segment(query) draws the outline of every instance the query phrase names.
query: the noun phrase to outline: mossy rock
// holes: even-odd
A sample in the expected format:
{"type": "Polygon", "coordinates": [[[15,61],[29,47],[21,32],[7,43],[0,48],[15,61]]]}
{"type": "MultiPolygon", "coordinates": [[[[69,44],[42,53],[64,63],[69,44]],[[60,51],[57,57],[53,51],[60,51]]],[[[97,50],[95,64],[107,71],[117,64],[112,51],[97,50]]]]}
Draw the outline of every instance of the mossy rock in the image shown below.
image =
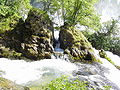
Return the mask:
{"type": "Polygon", "coordinates": [[[29,11],[28,16],[28,17],[25,22],[25,26],[30,33],[31,31],[31,34],[35,34],[35,35],[41,32],[42,31],[46,31],[42,29],[45,29],[43,28],[51,30],[53,29],[52,25],[53,26],[51,21],[48,15],[45,11],[39,10],[41,9],[35,8],[34,7],[29,11]]]}
{"type": "Polygon", "coordinates": [[[22,58],[27,58],[33,60],[37,60],[46,58],[50,57],[50,54],[44,54],[47,52],[52,53],[53,51],[52,47],[53,41],[53,26],[51,21],[48,15],[48,14],[41,10],[37,8],[31,8],[31,10],[29,11],[27,19],[24,21],[20,18],[13,18],[17,21],[16,22],[12,28],[8,30],[5,30],[5,32],[0,34],[0,43],[2,46],[1,48],[5,47],[3,48],[5,49],[1,49],[0,55],[1,57],[21,59],[22,58]]]}
{"type": "Polygon", "coordinates": [[[80,30],[77,30],[73,28],[68,28],[70,29],[61,29],[60,34],[60,36],[61,48],[65,49],[69,47],[77,47],[77,48],[81,46],[81,48],[91,48],[92,46],[91,45],[86,38],[82,33],[80,30]]]}
{"type": "Polygon", "coordinates": [[[27,87],[24,87],[16,84],[9,80],[5,79],[1,77],[0,78],[0,90],[31,90],[27,87]]]}
{"type": "Polygon", "coordinates": [[[19,53],[15,51],[10,49],[11,48],[7,48],[5,47],[0,45],[0,57],[3,57],[13,59],[18,59],[22,58],[22,53],[19,53]]]}
{"type": "Polygon", "coordinates": [[[60,38],[61,49],[62,47],[65,51],[66,54],[66,48],[67,50],[67,54],[69,51],[69,55],[72,57],[70,58],[76,62],[80,62],[80,61],[84,62],[88,62],[97,61],[97,60],[94,55],[94,50],[93,52],[92,46],[88,41],[85,36],[84,36],[80,30],[77,30],[72,27],[68,28],[66,28],[62,27],[60,31],[60,36],[59,40],[60,38]]]}

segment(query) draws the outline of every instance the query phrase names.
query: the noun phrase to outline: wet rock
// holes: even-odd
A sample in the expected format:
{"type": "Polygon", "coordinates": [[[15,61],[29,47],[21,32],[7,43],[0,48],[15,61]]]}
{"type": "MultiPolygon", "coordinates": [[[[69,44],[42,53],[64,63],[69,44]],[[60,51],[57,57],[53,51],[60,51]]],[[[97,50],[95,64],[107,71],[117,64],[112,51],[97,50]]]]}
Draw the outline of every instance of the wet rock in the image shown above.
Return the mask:
{"type": "Polygon", "coordinates": [[[71,28],[61,27],[60,34],[60,39],[59,37],[60,41],[60,47],[65,50],[65,53],[69,53],[70,50],[70,55],[75,62],[81,61],[85,62],[83,61],[91,61],[89,62],[93,61],[97,61],[97,60],[94,55],[94,50],[93,52],[92,47],[91,45],[85,37],[81,32],[82,31],[77,30],[73,28],[71,28]]]}
{"type": "Polygon", "coordinates": [[[11,81],[0,77],[0,90],[31,90],[27,87],[26,87],[18,85],[11,81]]]}
{"type": "Polygon", "coordinates": [[[70,51],[67,49],[65,49],[64,54],[70,54],[70,51]]]}
{"type": "MultiPolygon", "coordinates": [[[[26,18],[25,22],[21,19],[19,19],[19,21],[14,29],[10,31],[6,32],[1,36],[2,38],[0,39],[0,43],[1,45],[6,47],[10,49],[10,50],[14,50],[14,51],[22,54],[22,56],[32,60],[37,60],[46,58],[50,58],[50,54],[53,53],[53,29],[52,25],[53,26],[51,21],[49,17],[45,12],[41,10],[36,8],[33,8],[29,11],[27,19],[26,18]],[[47,51],[49,54],[48,56],[48,54],[46,55],[47,51]]],[[[4,55],[1,56],[5,57],[4,55]]]]}
{"type": "Polygon", "coordinates": [[[74,78],[77,78],[81,81],[85,81],[88,86],[89,89],[100,90],[106,90],[107,88],[111,88],[108,90],[112,89],[113,90],[119,90],[119,87],[114,83],[109,80],[108,79],[108,78],[104,76],[105,73],[109,73],[109,69],[103,66],[102,65],[102,64],[95,62],[91,64],[83,63],[85,64],[81,63],[76,63],[77,67],[78,65],[78,70],[74,71],[73,74],[74,78]]]}
{"type": "Polygon", "coordinates": [[[22,53],[19,53],[13,50],[11,50],[11,49],[1,45],[0,43],[0,58],[5,57],[5,58],[16,59],[21,59],[22,57],[22,53]]]}
{"type": "Polygon", "coordinates": [[[105,58],[107,57],[107,55],[103,49],[99,51],[99,53],[100,57],[105,58]]]}

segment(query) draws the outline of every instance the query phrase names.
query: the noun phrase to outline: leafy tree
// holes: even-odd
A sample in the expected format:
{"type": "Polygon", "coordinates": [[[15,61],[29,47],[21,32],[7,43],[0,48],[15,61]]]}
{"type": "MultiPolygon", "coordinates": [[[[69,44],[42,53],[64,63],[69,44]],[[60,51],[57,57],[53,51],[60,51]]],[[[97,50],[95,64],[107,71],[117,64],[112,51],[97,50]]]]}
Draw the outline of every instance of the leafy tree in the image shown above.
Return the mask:
{"type": "Polygon", "coordinates": [[[12,30],[16,24],[18,19],[21,17],[24,19],[25,16],[28,12],[31,7],[29,2],[31,1],[27,0],[0,0],[0,33],[5,31],[12,30]]]}
{"type": "Polygon", "coordinates": [[[112,20],[109,21],[104,23],[101,29],[95,33],[88,37],[89,40],[96,49],[102,49],[111,51],[116,54],[120,55],[120,52],[118,51],[120,48],[120,33],[119,35],[120,31],[119,21],[117,20],[112,19],[112,20]]]}
{"type": "Polygon", "coordinates": [[[74,26],[79,23],[80,25],[84,25],[90,28],[97,30],[99,27],[100,26],[99,19],[98,15],[96,14],[94,8],[94,4],[98,1],[96,0],[34,0],[34,1],[32,0],[32,4],[34,2],[41,3],[42,6],[43,4],[43,9],[48,12],[52,14],[56,13],[58,10],[61,15],[62,13],[62,17],[60,18],[63,18],[64,22],[69,24],[71,27],[71,25],[74,26]]]}

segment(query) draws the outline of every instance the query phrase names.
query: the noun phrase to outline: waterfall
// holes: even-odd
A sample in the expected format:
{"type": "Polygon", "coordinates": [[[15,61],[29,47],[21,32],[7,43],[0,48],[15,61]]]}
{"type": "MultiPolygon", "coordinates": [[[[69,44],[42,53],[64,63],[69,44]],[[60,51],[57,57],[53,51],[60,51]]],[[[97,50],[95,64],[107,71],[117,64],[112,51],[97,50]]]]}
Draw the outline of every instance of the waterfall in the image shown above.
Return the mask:
{"type": "Polygon", "coordinates": [[[55,47],[54,51],[59,52],[63,52],[64,50],[60,48],[59,35],[59,30],[54,30],[54,36],[56,44],[55,47]]]}
{"type": "MultiPolygon", "coordinates": [[[[102,61],[102,65],[108,69],[108,72],[104,73],[105,77],[112,81],[113,82],[118,86],[119,86],[120,89],[120,79],[119,78],[120,74],[120,70],[116,69],[116,67],[107,60],[103,58],[100,58],[99,53],[99,51],[94,49],[97,59],[98,58],[102,61]]],[[[107,52],[108,57],[110,57],[113,62],[119,66],[120,66],[120,60],[119,62],[120,58],[120,57],[116,55],[115,56],[112,52],[108,52],[107,50],[106,54],[107,52]]]]}
{"type": "MultiPolygon", "coordinates": [[[[27,62],[24,60],[12,60],[5,58],[0,58],[0,76],[4,78],[8,79],[18,84],[23,85],[29,86],[33,85],[35,86],[44,83],[48,82],[62,75],[69,75],[74,78],[78,77],[81,80],[85,80],[90,81],[91,84],[99,88],[100,87],[104,84],[104,85],[108,85],[113,86],[113,90],[120,90],[120,70],[119,70],[107,60],[99,56],[99,51],[94,49],[96,57],[102,61],[102,64],[98,63],[87,64],[78,62],[79,63],[72,63],[65,60],[63,59],[65,58],[59,58],[60,54],[62,56],[64,56],[63,52],[64,50],[60,48],[59,35],[59,30],[55,30],[54,32],[54,36],[56,43],[56,45],[54,49],[54,54],[55,58],[49,59],[45,59],[37,61],[27,62]]],[[[116,18],[118,17],[120,13],[117,12],[120,11],[120,6],[119,8],[120,2],[120,0],[100,0],[100,1],[97,5],[96,3],[96,7],[98,11],[102,16],[101,15],[102,22],[104,22],[110,19],[112,18],[110,17],[116,18]]],[[[116,65],[120,66],[120,57],[108,51],[106,52],[108,56],[109,57],[114,61],[116,65]]],[[[98,90],[100,89],[95,89],[98,90]]]]}
{"type": "Polygon", "coordinates": [[[54,35],[55,43],[54,54],[52,55],[52,59],[60,59],[65,60],[69,62],[68,57],[67,55],[63,53],[64,51],[64,50],[60,48],[59,34],[60,31],[58,30],[54,30],[54,35]]]}

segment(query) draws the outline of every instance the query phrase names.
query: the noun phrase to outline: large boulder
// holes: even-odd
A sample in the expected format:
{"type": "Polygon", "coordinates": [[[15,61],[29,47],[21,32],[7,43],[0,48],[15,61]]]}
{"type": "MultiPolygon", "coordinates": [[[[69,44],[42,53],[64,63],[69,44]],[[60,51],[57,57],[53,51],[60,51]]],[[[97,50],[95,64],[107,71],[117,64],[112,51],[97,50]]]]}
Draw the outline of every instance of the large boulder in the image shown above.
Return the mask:
{"type": "Polygon", "coordinates": [[[94,55],[94,50],[93,52],[92,47],[91,45],[86,38],[81,32],[82,31],[77,30],[73,28],[69,28],[61,27],[60,34],[60,39],[59,37],[60,41],[60,47],[64,49],[66,51],[63,53],[67,54],[71,55],[69,56],[72,57],[72,60],[77,61],[95,61],[96,59],[94,55]]]}
{"type": "Polygon", "coordinates": [[[43,11],[36,8],[32,8],[28,14],[28,17],[25,22],[25,28],[26,28],[25,30],[26,34],[29,34],[27,35],[23,35],[25,36],[24,38],[24,42],[22,44],[23,51],[26,57],[34,59],[38,59],[49,58],[51,57],[51,53],[53,52],[53,33],[52,29],[53,31],[52,23],[48,15],[43,11]]]}
{"type": "MultiPolygon", "coordinates": [[[[12,30],[7,31],[1,34],[0,37],[0,45],[7,49],[8,49],[9,53],[14,51],[21,54],[21,57],[23,57],[34,60],[42,59],[47,58],[51,58],[51,54],[53,51],[53,26],[51,21],[49,17],[46,12],[45,12],[41,10],[36,8],[33,8],[29,11],[27,19],[26,18],[25,22],[21,19],[19,19],[17,24],[15,28],[12,30]]],[[[3,54],[0,55],[2,57],[6,57],[3,54]]],[[[4,51],[1,48],[2,52],[4,51]]],[[[5,54],[5,51],[4,52],[5,54]]]]}

